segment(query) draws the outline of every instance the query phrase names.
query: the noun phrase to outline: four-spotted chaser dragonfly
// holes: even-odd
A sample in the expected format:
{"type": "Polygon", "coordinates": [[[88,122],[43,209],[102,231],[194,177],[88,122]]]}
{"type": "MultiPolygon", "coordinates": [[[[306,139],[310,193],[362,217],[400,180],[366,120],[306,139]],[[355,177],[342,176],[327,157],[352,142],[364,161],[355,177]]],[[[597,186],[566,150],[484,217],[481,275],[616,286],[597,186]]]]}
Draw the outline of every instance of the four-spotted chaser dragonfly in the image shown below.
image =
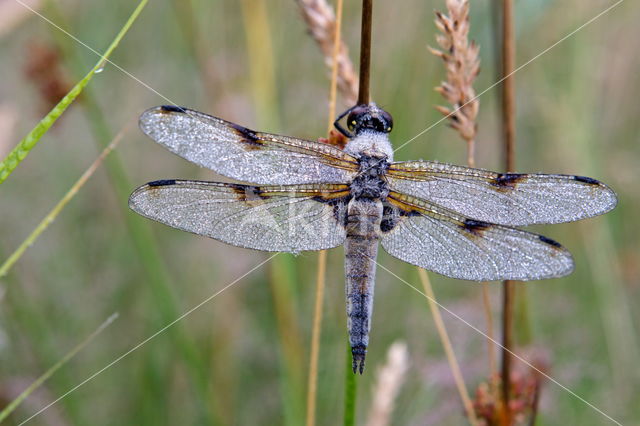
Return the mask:
{"type": "Polygon", "coordinates": [[[500,173],[429,161],[393,162],[393,151],[388,135],[392,128],[392,117],[371,102],[346,111],[348,132],[336,121],[336,127],[350,139],[343,150],[328,144],[255,131],[221,119],[182,107],[164,106],[149,109],[139,118],[142,131],[177,155],[227,177],[252,184],[244,184],[183,180],[158,180],[139,187],[130,195],[129,206],[139,214],[176,228],[216,239],[231,245],[264,251],[297,253],[302,251],[330,249],[344,244],[348,325],[353,358],[353,370],[363,371],[372,311],[378,242],[391,255],[414,265],[454,278],[478,281],[543,279],[570,274],[574,263],[569,252],[553,239],[518,229],[513,226],[569,222],[605,213],[616,205],[616,194],[602,183],[591,178],[573,175],[500,173]]]}

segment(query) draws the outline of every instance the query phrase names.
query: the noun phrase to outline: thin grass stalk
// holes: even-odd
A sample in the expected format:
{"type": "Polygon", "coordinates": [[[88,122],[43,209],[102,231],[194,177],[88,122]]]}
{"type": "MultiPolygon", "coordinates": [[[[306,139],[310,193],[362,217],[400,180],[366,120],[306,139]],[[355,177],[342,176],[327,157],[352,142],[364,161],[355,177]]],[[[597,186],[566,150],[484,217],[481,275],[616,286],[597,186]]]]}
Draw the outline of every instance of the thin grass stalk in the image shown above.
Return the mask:
{"type": "Polygon", "coordinates": [[[343,425],[346,426],[353,426],[356,424],[357,380],[357,375],[352,372],[352,351],[348,338],[347,340],[347,345],[345,369],[345,395],[344,402],[343,425]]]}
{"type": "Polygon", "coordinates": [[[55,122],[66,110],[80,94],[91,80],[97,71],[101,69],[114,51],[138,17],[146,5],[149,0],[141,0],[128,19],[105,52],[100,58],[96,64],[67,94],[17,145],[0,164],[0,184],[4,182],[8,177],[32,150],[55,122]]]}
{"type": "Polygon", "coordinates": [[[439,310],[428,275],[424,269],[418,268],[419,277],[423,285],[424,289],[434,321],[444,348],[446,356],[452,372],[457,389],[462,401],[468,420],[471,425],[478,425],[478,423],[471,399],[465,385],[463,376],[461,372],[460,368],[439,310]]]}
{"type": "MultiPolygon", "coordinates": [[[[44,310],[39,300],[34,299],[30,293],[21,285],[15,285],[3,295],[3,316],[9,317],[16,327],[12,334],[18,339],[25,337],[30,355],[33,359],[32,363],[38,366],[39,370],[44,370],[50,366],[56,364],[60,359],[60,341],[57,335],[51,334],[51,325],[50,312],[44,310]]],[[[62,368],[47,380],[46,389],[51,393],[62,394],[77,384],[77,377],[72,370],[62,368]]],[[[71,424],[87,424],[88,420],[82,402],[75,398],[64,398],[61,402],[59,410],[63,412],[66,420],[71,424]]],[[[20,280],[15,269],[11,269],[3,282],[20,280]]],[[[44,293],[46,297],[52,289],[48,287],[41,290],[40,295],[44,293]]],[[[70,327],[75,327],[76,323],[69,323],[70,327]]],[[[75,330],[84,328],[80,327],[75,330]]]]}
{"type": "MultiPolygon", "coordinates": [[[[311,347],[307,403],[307,426],[315,426],[315,420],[319,352],[322,320],[322,312],[326,279],[326,274],[327,252],[323,249],[318,256],[318,266],[316,284],[316,300],[314,310],[314,316],[311,347]]],[[[341,39],[341,29],[343,5],[343,0],[337,0],[336,11],[337,9],[336,22],[334,28],[334,43],[330,89],[327,135],[329,135],[333,127],[333,123],[336,113],[338,63],[337,59],[340,51],[341,39]]]]}
{"type": "MultiPolygon", "coordinates": [[[[304,357],[302,339],[298,324],[298,316],[296,310],[295,289],[296,265],[292,255],[281,255],[270,262],[270,283],[282,353],[281,362],[281,384],[283,400],[284,424],[299,425],[305,417],[305,382],[303,374],[304,357]]],[[[246,38],[249,69],[258,125],[262,128],[277,128],[280,122],[276,84],[276,63],[266,0],[241,0],[241,7],[246,38]]]]}
{"type": "MultiPolygon", "coordinates": [[[[325,59],[325,64],[333,71],[334,62],[337,67],[337,89],[343,97],[346,104],[350,106],[354,105],[357,101],[358,83],[358,79],[346,45],[343,40],[339,41],[338,55],[334,55],[334,40],[335,28],[337,24],[337,18],[329,4],[324,0],[297,0],[302,15],[312,36],[320,49],[325,59]]],[[[335,114],[330,117],[333,118],[335,114]]]]}
{"type": "Polygon", "coordinates": [[[56,363],[38,378],[30,385],[17,397],[6,406],[0,413],[0,423],[7,419],[10,414],[17,409],[24,400],[47,381],[55,372],[65,365],[97,336],[116,320],[120,314],[114,313],[95,330],[67,353],[56,363]]]}
{"type": "MultiPolygon", "coordinates": [[[[154,300],[154,310],[160,314],[159,322],[166,324],[179,315],[179,310],[173,294],[170,289],[170,279],[148,224],[141,218],[129,213],[126,204],[122,202],[123,215],[127,223],[128,233],[137,252],[148,278],[145,282],[151,286],[150,292],[154,300]]],[[[207,391],[207,379],[203,365],[199,360],[198,353],[193,342],[189,340],[181,329],[173,327],[168,333],[174,341],[174,346],[179,350],[188,369],[191,378],[199,392],[195,396],[199,396],[207,391]]],[[[107,146],[112,138],[111,132],[93,95],[91,86],[86,84],[80,104],[85,108],[90,126],[98,143],[103,147],[107,146]]],[[[116,151],[105,160],[105,166],[116,193],[116,199],[126,200],[132,187],[126,175],[126,171],[116,151]]],[[[63,51],[71,58],[77,74],[81,73],[84,66],[76,54],[75,45],[71,46],[67,35],[55,28],[52,33],[63,51]]],[[[58,12],[54,1],[46,2],[47,12],[53,12],[53,19],[59,26],[65,21],[64,16],[58,12]]],[[[212,413],[202,398],[196,398],[204,420],[209,421],[213,418],[212,413]]],[[[105,65],[105,60],[101,59],[92,71],[94,73],[105,65]]],[[[137,16],[147,1],[143,1],[133,13],[137,16]]],[[[128,24],[134,22],[130,17],[128,24]]],[[[123,35],[122,30],[119,36],[123,35]]]]}
{"type": "Polygon", "coordinates": [[[57,217],[65,207],[96,171],[103,161],[119,143],[130,126],[131,125],[127,125],[119,132],[113,140],[100,154],[63,197],[54,207],[42,220],[29,235],[11,255],[7,259],[0,267],[0,278],[5,277],[11,268],[21,257],[27,249],[34,244],[37,239],[57,217]]]}
{"type": "MultiPolygon", "coordinates": [[[[173,280],[162,257],[148,221],[140,216],[131,214],[125,201],[118,204],[122,211],[131,241],[146,277],[144,283],[148,285],[153,311],[158,313],[157,323],[151,326],[154,330],[172,321],[180,315],[180,308],[172,290],[173,280]]],[[[210,423],[214,419],[216,411],[207,401],[218,400],[211,397],[209,383],[211,379],[208,369],[195,344],[179,324],[169,329],[168,333],[184,364],[194,388],[194,394],[203,421],[210,423]]],[[[80,104],[87,116],[90,128],[98,145],[105,147],[112,138],[112,133],[91,86],[85,88],[80,104]]],[[[127,200],[133,185],[130,180],[122,160],[116,151],[105,160],[105,167],[117,200],[127,200]]],[[[76,72],[83,66],[76,49],[76,45],[71,43],[67,35],[55,29],[52,33],[54,38],[76,72]]],[[[55,2],[50,0],[46,4],[46,11],[60,27],[67,30],[69,26],[65,22],[65,15],[60,12],[55,2]]]]}
{"type": "MultiPolygon", "coordinates": [[[[502,100],[502,127],[504,150],[504,167],[506,172],[513,172],[515,168],[515,80],[513,74],[515,67],[515,40],[513,10],[513,0],[502,0],[502,76],[506,77],[503,83],[502,100]]],[[[512,335],[513,331],[515,281],[507,280],[503,282],[502,315],[502,365],[501,369],[502,385],[501,393],[504,425],[509,425],[513,423],[510,404],[511,368],[511,352],[514,348],[512,335]]]]}
{"type": "Polygon", "coordinates": [[[326,264],[327,252],[323,250],[318,253],[318,266],[316,280],[316,289],[312,335],[310,352],[309,371],[307,398],[307,405],[306,426],[315,426],[315,419],[317,391],[318,364],[322,318],[322,312],[324,295],[326,272],[326,264]]]}
{"type": "MultiPolygon", "coordinates": [[[[473,41],[469,41],[470,24],[469,19],[469,0],[446,0],[448,15],[436,13],[436,25],[441,32],[436,38],[441,50],[429,48],[433,54],[443,59],[447,72],[447,81],[442,83],[435,90],[443,96],[449,103],[450,107],[436,107],[440,112],[447,117],[450,125],[466,143],[467,163],[468,167],[475,167],[475,149],[478,126],[477,119],[480,105],[473,87],[474,82],[480,70],[479,47],[473,41]]],[[[484,281],[481,285],[483,308],[487,326],[487,334],[490,338],[487,342],[487,347],[490,375],[494,384],[497,378],[496,350],[491,340],[494,336],[493,319],[489,295],[489,284],[484,281]]]]}
{"type": "Polygon", "coordinates": [[[361,34],[359,79],[358,104],[368,104],[370,100],[370,73],[371,51],[372,21],[373,4],[372,0],[362,0],[361,34]]]}
{"type": "Polygon", "coordinates": [[[497,390],[498,384],[498,375],[496,353],[493,321],[493,314],[489,297],[489,282],[481,282],[482,290],[482,294],[484,313],[487,326],[487,337],[488,335],[487,347],[489,366],[491,387],[494,394],[497,390]]]}

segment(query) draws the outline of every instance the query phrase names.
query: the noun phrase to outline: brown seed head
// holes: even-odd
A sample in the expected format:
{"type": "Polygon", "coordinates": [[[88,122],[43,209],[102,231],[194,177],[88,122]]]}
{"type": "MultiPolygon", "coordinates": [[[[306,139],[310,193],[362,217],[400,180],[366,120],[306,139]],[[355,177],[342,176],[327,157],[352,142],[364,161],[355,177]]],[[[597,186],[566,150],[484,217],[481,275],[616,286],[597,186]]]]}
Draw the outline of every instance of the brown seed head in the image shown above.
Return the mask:
{"type": "MultiPolygon", "coordinates": [[[[309,29],[310,33],[317,43],[325,59],[325,64],[331,69],[333,62],[334,32],[335,34],[336,18],[333,9],[325,0],[296,0],[299,6],[303,17],[309,29]]],[[[345,99],[346,104],[354,106],[357,100],[358,86],[358,78],[351,60],[345,43],[341,41],[337,57],[336,58],[338,68],[337,75],[337,79],[338,89],[345,99]]]]}
{"type": "Polygon", "coordinates": [[[477,129],[476,120],[479,108],[479,102],[475,97],[473,83],[480,70],[479,49],[475,43],[468,40],[469,28],[469,0],[446,0],[448,14],[436,13],[435,24],[442,34],[437,35],[436,40],[441,49],[428,48],[432,53],[442,59],[445,65],[448,79],[435,89],[452,107],[436,107],[442,114],[449,117],[451,127],[457,130],[463,139],[470,143],[475,140],[477,129]]]}

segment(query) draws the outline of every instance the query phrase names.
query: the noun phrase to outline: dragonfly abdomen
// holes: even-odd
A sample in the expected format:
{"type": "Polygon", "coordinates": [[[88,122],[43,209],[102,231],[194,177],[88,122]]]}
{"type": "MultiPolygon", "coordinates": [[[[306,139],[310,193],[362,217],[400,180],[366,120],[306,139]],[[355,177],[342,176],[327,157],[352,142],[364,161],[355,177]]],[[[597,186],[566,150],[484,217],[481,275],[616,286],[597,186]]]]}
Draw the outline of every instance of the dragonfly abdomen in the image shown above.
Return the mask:
{"type": "Polygon", "coordinates": [[[379,200],[365,199],[353,199],[348,203],[347,214],[345,251],[346,297],[347,305],[348,327],[353,359],[353,371],[363,373],[368,340],[373,303],[375,277],[379,235],[383,209],[382,204],[379,200]]]}

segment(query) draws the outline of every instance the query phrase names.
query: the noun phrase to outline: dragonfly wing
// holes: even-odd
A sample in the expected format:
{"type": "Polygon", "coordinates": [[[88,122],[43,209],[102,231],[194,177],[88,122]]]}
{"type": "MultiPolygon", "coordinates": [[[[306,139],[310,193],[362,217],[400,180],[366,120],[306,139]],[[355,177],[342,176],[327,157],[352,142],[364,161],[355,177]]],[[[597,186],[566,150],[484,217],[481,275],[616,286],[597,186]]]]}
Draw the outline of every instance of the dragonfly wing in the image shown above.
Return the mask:
{"type": "Polygon", "coordinates": [[[582,176],[542,174],[502,174],[489,171],[435,162],[421,161],[392,163],[387,176],[390,189],[424,199],[474,219],[498,224],[518,226],[533,224],[568,222],[602,214],[614,208],[617,202],[616,195],[611,189],[599,181],[582,176]]]}
{"type": "Polygon", "coordinates": [[[140,118],[140,128],[144,133],[176,154],[190,161],[233,179],[261,184],[301,184],[329,182],[334,183],[345,183],[351,180],[357,168],[357,162],[354,157],[330,145],[289,137],[257,132],[218,118],[182,107],[160,106],[145,111],[140,118]]]}
{"type": "Polygon", "coordinates": [[[573,261],[570,253],[558,243],[543,236],[508,227],[470,219],[426,201],[391,192],[387,199],[388,203],[382,225],[382,246],[391,255],[414,265],[454,278],[478,281],[487,281],[508,279],[519,280],[530,280],[557,277],[569,274],[573,269],[573,261]]]}
{"type": "Polygon", "coordinates": [[[166,180],[147,183],[133,192],[129,200],[130,208],[142,215],[175,228],[216,239],[235,246],[267,251],[298,252],[308,250],[321,250],[338,246],[344,242],[346,233],[344,228],[346,205],[343,198],[349,194],[347,185],[300,185],[278,186],[255,186],[197,181],[166,180]]]}

